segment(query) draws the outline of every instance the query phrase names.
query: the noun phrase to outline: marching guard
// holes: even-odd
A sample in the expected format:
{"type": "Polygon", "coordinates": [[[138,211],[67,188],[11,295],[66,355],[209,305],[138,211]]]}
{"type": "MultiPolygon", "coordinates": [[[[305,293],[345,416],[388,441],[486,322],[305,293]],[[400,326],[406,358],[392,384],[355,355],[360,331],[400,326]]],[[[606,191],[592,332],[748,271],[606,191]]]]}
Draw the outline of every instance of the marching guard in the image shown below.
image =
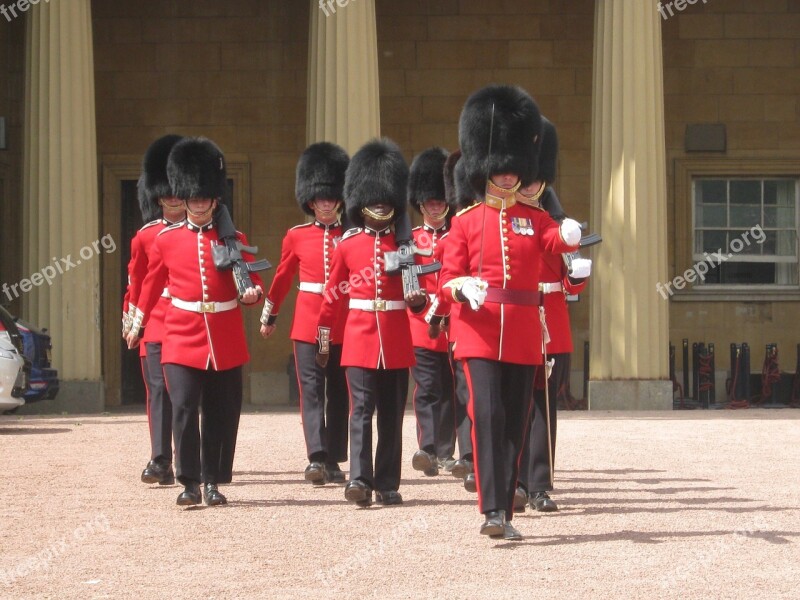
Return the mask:
{"type": "Polygon", "coordinates": [[[302,154],[297,165],[295,195],[301,210],[314,217],[314,221],[291,228],[283,238],[281,258],[266,298],[261,318],[261,334],[266,339],[275,331],[278,314],[295,275],[300,274],[299,290],[290,335],[292,340],[300,395],[300,408],[308,460],[304,475],[313,485],[322,485],[327,482],[344,483],[345,477],[339,463],[347,460],[348,422],[348,395],[344,371],[340,364],[342,347],[343,317],[337,320],[331,329],[330,356],[326,368],[316,364],[317,324],[325,286],[329,278],[333,251],[343,234],[341,216],[344,180],[349,158],[340,146],[326,142],[311,144],[302,154]]]}

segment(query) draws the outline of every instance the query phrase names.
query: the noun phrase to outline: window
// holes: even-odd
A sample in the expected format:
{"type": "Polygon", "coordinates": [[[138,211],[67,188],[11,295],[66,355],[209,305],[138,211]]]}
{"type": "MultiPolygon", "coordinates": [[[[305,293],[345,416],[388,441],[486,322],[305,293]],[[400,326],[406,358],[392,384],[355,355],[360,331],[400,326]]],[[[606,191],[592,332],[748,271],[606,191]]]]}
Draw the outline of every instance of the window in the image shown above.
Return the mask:
{"type": "Polygon", "coordinates": [[[743,178],[704,176],[692,178],[692,193],[694,210],[692,256],[695,265],[704,262],[709,266],[704,278],[696,282],[694,288],[718,285],[739,286],[798,286],[800,273],[798,265],[798,244],[800,179],[785,177],[751,177],[743,178]]]}

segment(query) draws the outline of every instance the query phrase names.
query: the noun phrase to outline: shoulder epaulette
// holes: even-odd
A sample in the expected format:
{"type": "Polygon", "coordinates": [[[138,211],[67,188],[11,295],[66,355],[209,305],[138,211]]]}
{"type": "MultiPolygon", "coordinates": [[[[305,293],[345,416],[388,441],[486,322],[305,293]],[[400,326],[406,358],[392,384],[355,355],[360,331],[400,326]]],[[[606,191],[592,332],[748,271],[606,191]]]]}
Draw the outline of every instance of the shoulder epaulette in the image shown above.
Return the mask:
{"type": "Polygon", "coordinates": [[[140,231],[147,229],[151,227],[160,223],[162,219],[155,219],[143,225],[140,229],[140,231]]]}
{"type": "Polygon", "coordinates": [[[169,231],[181,228],[185,223],[186,222],[182,221],[165,228],[158,233],[157,236],[159,236],[169,231]]]}
{"type": "Polygon", "coordinates": [[[456,213],[456,216],[459,216],[481,205],[483,203],[477,202],[479,203],[475,203],[472,205],[463,209],[456,213]]]}
{"type": "Polygon", "coordinates": [[[307,223],[299,224],[290,228],[290,230],[293,230],[302,228],[309,227],[313,225],[313,222],[309,222],[307,223]]]}
{"type": "Polygon", "coordinates": [[[341,242],[342,242],[351,237],[353,237],[359,233],[363,231],[363,228],[358,227],[354,227],[347,230],[343,235],[340,241],[341,242]]]}

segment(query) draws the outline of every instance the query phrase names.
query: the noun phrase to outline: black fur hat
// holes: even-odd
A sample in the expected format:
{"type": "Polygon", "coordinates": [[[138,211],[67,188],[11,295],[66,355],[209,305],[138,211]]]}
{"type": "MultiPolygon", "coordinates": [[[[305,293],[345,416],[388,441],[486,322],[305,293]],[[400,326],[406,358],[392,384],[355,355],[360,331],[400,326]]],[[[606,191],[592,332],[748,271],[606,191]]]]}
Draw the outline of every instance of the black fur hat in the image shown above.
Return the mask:
{"type": "Polygon", "coordinates": [[[451,208],[451,214],[463,209],[473,204],[475,196],[470,185],[466,179],[464,171],[464,164],[461,159],[462,155],[460,149],[451,153],[445,162],[443,171],[444,173],[445,195],[448,203],[451,208]]]}
{"type": "Polygon", "coordinates": [[[296,170],[296,178],[295,193],[298,204],[305,213],[313,216],[314,212],[307,204],[318,197],[343,201],[343,192],[345,173],[350,160],[349,156],[343,148],[330,142],[319,142],[310,145],[304,150],[299,159],[296,170]]]}
{"type": "Polygon", "coordinates": [[[557,169],[558,147],[558,138],[556,129],[552,122],[542,116],[542,129],[540,153],[538,164],[539,168],[538,179],[545,182],[549,185],[553,184],[556,178],[557,169]]]}
{"type": "Polygon", "coordinates": [[[447,200],[444,179],[444,166],[449,153],[441,147],[433,147],[420,152],[413,160],[409,171],[408,192],[408,203],[421,213],[420,207],[423,202],[429,199],[447,200]]]}
{"type": "Polygon", "coordinates": [[[485,193],[486,181],[491,175],[501,173],[516,173],[520,178],[522,188],[527,186],[537,179],[539,146],[541,138],[542,121],[538,107],[529,94],[519,87],[504,85],[490,85],[475,92],[467,99],[459,119],[459,139],[466,175],[478,198],[482,199],[485,193]],[[494,110],[494,123],[492,127],[493,106],[494,110]]]}
{"type": "Polygon", "coordinates": [[[361,147],[351,160],[345,174],[344,196],[347,215],[353,226],[363,226],[362,208],[378,203],[387,203],[395,208],[395,221],[406,210],[407,200],[407,189],[409,170],[398,144],[387,138],[373,139],[361,147]]]}
{"type": "Polygon", "coordinates": [[[184,200],[195,198],[223,199],[227,193],[227,184],[225,160],[222,152],[216,144],[210,140],[202,137],[196,138],[185,138],[176,144],[170,153],[167,165],[167,173],[169,181],[175,196],[184,200]]]}
{"type": "Polygon", "coordinates": [[[143,222],[147,223],[162,216],[163,212],[159,202],[160,198],[169,197],[173,195],[167,175],[167,161],[171,150],[184,136],[169,134],[154,141],[147,149],[144,155],[142,165],[142,172],[137,183],[137,195],[143,222]]]}

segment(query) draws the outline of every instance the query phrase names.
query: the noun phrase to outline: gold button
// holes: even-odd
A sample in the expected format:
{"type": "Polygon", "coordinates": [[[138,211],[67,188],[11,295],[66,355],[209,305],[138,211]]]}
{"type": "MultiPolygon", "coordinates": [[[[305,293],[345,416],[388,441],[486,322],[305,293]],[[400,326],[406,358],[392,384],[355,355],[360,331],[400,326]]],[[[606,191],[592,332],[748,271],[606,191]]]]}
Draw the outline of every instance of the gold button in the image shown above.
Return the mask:
{"type": "Polygon", "coordinates": [[[508,233],[508,228],[506,227],[503,228],[503,233],[508,233]]]}
{"type": "Polygon", "coordinates": [[[511,275],[510,274],[506,274],[505,278],[507,279],[505,280],[509,280],[511,279],[511,275]]]}
{"type": "Polygon", "coordinates": [[[504,251],[507,252],[509,251],[509,247],[508,246],[504,246],[504,251]]]}
{"type": "Polygon", "coordinates": [[[508,242],[509,238],[506,236],[504,236],[503,239],[504,242],[508,242]]]}
{"type": "Polygon", "coordinates": [[[509,271],[511,267],[510,264],[506,264],[505,266],[505,270],[509,271]]]}

